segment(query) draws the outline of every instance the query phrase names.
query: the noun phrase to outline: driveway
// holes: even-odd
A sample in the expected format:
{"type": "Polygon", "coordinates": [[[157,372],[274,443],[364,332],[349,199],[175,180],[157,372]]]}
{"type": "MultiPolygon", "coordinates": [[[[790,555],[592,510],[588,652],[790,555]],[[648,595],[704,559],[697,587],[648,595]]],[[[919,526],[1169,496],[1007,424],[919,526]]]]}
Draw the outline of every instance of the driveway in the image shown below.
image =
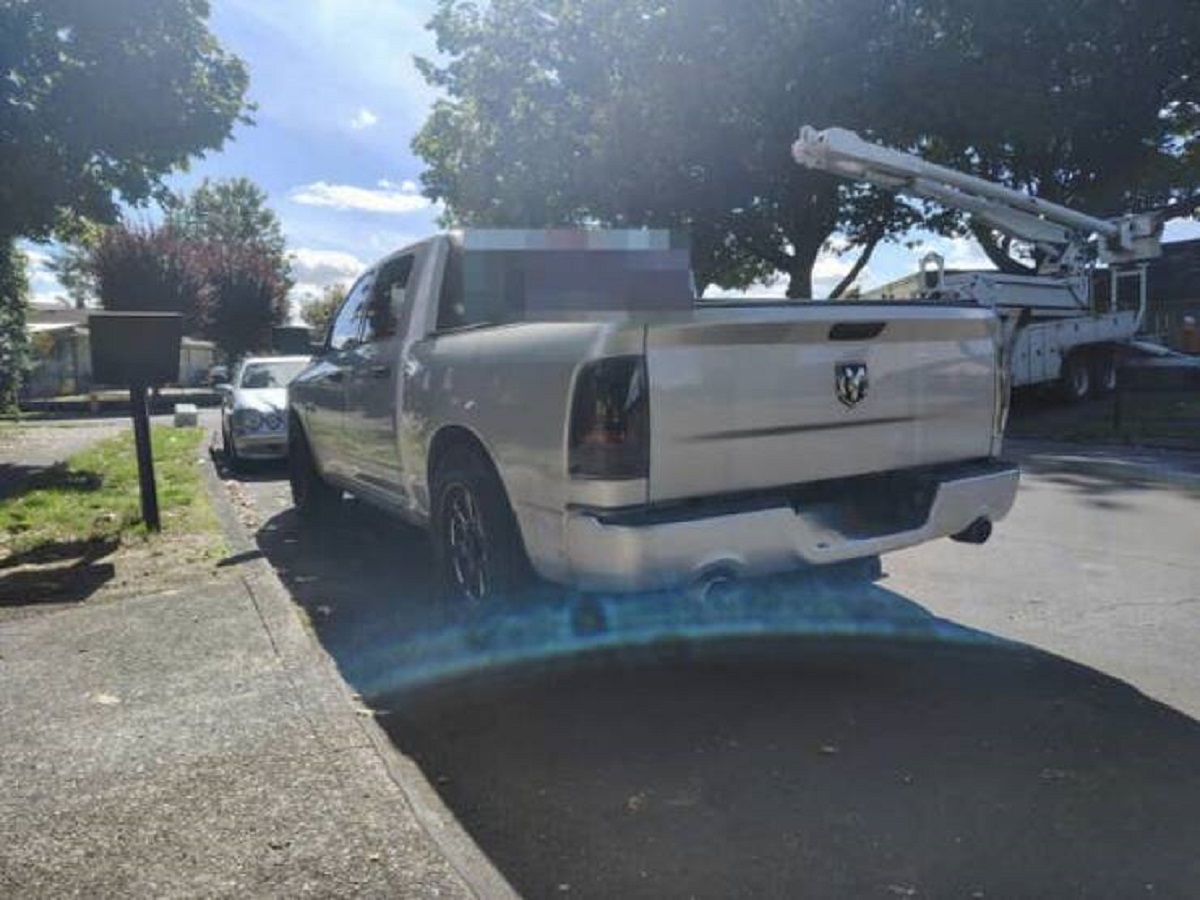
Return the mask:
{"type": "Polygon", "coordinates": [[[378,710],[395,743],[417,759],[471,833],[518,889],[530,896],[793,895],[828,897],[1190,896],[1200,879],[1200,668],[1197,663],[1200,499],[1186,489],[1031,459],[1017,506],[989,544],[978,548],[943,542],[892,556],[875,586],[801,577],[748,586],[707,605],[679,596],[596,598],[542,590],[515,609],[468,612],[436,603],[424,536],[352,502],[325,528],[302,528],[290,510],[282,469],[261,468],[235,486],[263,553],[276,566],[345,676],[378,710]]]}

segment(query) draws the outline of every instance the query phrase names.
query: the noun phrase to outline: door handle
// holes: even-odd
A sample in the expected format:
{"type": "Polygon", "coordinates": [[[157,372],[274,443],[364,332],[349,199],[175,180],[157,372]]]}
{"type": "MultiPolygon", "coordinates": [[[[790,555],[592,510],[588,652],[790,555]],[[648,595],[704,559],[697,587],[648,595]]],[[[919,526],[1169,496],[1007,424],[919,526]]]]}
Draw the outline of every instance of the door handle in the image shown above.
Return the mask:
{"type": "Polygon", "coordinates": [[[368,371],[371,377],[378,378],[385,378],[391,375],[392,369],[391,365],[380,364],[369,367],[368,371]]]}

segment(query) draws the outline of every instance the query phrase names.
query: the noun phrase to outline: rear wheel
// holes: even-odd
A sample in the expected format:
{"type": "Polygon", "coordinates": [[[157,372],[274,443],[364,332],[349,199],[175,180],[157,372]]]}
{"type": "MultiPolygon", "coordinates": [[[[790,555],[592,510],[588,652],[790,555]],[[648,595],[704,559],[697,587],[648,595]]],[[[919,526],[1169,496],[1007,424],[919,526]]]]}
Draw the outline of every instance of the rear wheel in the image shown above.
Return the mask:
{"type": "Polygon", "coordinates": [[[473,604],[493,602],[512,593],[524,580],[524,553],[517,524],[498,476],[479,452],[468,448],[454,448],[435,467],[432,482],[433,513],[432,532],[440,579],[446,595],[451,600],[473,604]]]}
{"type": "Polygon", "coordinates": [[[1112,394],[1117,389],[1117,369],[1115,353],[1109,349],[1102,349],[1094,355],[1092,376],[1095,392],[1104,395],[1112,394]]]}
{"type": "Polygon", "coordinates": [[[1093,386],[1091,365],[1087,354],[1081,350],[1075,350],[1069,354],[1063,366],[1060,383],[1060,392],[1067,401],[1074,403],[1086,401],[1091,395],[1093,386]]]}
{"type": "Polygon", "coordinates": [[[302,518],[309,520],[317,520],[334,512],[340,503],[342,492],[324,479],[318,470],[308,440],[299,421],[293,417],[289,423],[288,438],[288,462],[289,478],[294,506],[302,518]]]}

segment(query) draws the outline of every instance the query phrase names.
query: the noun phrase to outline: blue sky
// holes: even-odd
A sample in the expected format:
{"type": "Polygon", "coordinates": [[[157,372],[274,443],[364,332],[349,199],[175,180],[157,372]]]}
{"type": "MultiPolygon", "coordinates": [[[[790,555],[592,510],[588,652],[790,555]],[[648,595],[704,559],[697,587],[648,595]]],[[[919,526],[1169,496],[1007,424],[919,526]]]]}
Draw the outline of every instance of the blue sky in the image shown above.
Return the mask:
{"type": "MultiPolygon", "coordinates": [[[[247,61],[251,74],[251,98],[257,105],[256,126],[239,127],[223,151],[196,162],[189,173],[171,179],[174,186],[186,189],[205,177],[249,176],[267,190],[295,256],[298,298],[318,292],[323,285],[352,279],[365,264],[436,229],[437,210],[416,192],[422,164],[408,149],[435,96],[413,67],[413,55],[434,55],[433,36],[424,28],[433,10],[434,0],[213,0],[212,28],[224,45],[247,61]]],[[[987,265],[978,249],[971,241],[931,239],[922,250],[887,245],[878,249],[862,280],[867,284],[881,283],[914,271],[920,254],[933,247],[947,256],[949,265],[963,267],[987,265]]],[[[818,262],[813,276],[817,294],[829,291],[853,261],[853,253],[841,258],[826,253],[818,262]]],[[[48,300],[62,292],[45,267],[45,248],[31,247],[34,299],[48,300]]],[[[1196,222],[1170,227],[1172,237],[1200,236],[1196,222]]],[[[780,281],[766,290],[780,293],[785,285],[780,281]]]]}

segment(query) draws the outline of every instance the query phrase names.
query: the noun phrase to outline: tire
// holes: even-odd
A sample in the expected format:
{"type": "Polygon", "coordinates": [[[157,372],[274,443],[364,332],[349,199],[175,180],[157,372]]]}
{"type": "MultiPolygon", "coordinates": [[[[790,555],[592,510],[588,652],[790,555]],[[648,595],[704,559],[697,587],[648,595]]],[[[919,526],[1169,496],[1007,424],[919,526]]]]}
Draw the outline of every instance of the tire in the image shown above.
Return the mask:
{"type": "Polygon", "coordinates": [[[479,451],[462,447],[451,449],[435,466],[431,484],[432,510],[432,537],[440,582],[446,599],[461,604],[478,605],[495,603],[509,596],[525,583],[528,569],[518,526],[498,475],[479,451]]]}
{"type": "Polygon", "coordinates": [[[288,472],[294,506],[301,518],[310,521],[317,521],[336,512],[342,498],[342,491],[327,482],[318,471],[308,440],[299,421],[294,417],[289,421],[288,438],[288,472]]]}
{"type": "Polygon", "coordinates": [[[226,460],[228,466],[231,472],[238,473],[244,469],[244,459],[239,455],[228,424],[223,427],[223,442],[226,460]]]}
{"type": "Polygon", "coordinates": [[[1103,349],[1096,352],[1093,359],[1092,372],[1092,381],[1095,393],[1104,396],[1108,396],[1114,393],[1117,387],[1117,372],[1116,355],[1112,350],[1103,349]]]}
{"type": "Polygon", "coordinates": [[[1071,403],[1082,403],[1091,397],[1093,385],[1091,364],[1087,354],[1081,350],[1075,350],[1068,355],[1064,363],[1060,380],[1060,395],[1067,401],[1071,403]]]}

